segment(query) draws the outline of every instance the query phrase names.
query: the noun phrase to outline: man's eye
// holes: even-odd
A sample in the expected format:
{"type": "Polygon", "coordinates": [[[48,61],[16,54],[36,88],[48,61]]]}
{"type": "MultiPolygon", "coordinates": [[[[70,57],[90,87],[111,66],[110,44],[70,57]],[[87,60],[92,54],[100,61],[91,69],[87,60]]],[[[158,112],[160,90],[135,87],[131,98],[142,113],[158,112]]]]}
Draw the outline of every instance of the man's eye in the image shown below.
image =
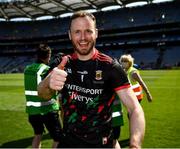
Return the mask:
{"type": "Polygon", "coordinates": [[[81,32],[78,30],[73,33],[78,34],[81,32]]]}
{"type": "Polygon", "coordinates": [[[87,30],[88,33],[92,33],[92,31],[91,30],[87,30]]]}

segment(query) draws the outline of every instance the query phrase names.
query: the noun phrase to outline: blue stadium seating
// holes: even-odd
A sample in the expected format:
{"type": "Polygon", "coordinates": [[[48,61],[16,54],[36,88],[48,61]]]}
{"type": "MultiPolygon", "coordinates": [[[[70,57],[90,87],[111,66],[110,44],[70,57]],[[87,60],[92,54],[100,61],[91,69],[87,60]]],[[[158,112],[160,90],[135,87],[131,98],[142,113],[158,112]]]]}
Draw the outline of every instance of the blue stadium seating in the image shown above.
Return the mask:
{"type": "MultiPolygon", "coordinates": [[[[174,2],[170,2],[158,4],[145,5],[140,7],[126,8],[102,12],[94,13],[97,19],[97,26],[99,30],[99,36],[96,47],[112,57],[119,58],[122,54],[130,52],[135,59],[136,64],[144,64],[143,69],[156,68],[157,60],[159,57],[159,50],[158,44],[161,42],[165,42],[167,46],[163,54],[162,64],[158,67],[162,68],[166,65],[174,66],[179,63],[180,52],[178,52],[180,47],[180,2],[176,1],[174,2]]],[[[69,25],[69,17],[66,18],[61,18],[46,20],[14,22],[0,22],[0,66],[1,72],[14,72],[18,71],[22,73],[25,66],[34,60],[33,54],[27,57],[28,53],[32,53],[35,51],[35,47],[40,43],[47,42],[53,50],[53,54],[57,53],[60,49],[67,54],[73,48],[68,39],[67,33],[69,25]],[[17,70],[13,70],[14,67],[17,70]]]]}

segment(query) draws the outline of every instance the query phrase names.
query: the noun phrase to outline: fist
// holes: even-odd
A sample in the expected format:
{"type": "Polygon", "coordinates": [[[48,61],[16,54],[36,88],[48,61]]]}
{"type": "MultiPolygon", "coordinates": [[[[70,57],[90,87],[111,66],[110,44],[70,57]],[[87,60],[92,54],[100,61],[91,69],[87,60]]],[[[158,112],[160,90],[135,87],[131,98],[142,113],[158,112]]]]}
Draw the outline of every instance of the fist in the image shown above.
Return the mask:
{"type": "Polygon", "coordinates": [[[57,91],[62,89],[64,85],[66,80],[67,74],[64,70],[58,69],[58,67],[55,67],[51,73],[49,81],[49,87],[52,89],[57,91]]]}

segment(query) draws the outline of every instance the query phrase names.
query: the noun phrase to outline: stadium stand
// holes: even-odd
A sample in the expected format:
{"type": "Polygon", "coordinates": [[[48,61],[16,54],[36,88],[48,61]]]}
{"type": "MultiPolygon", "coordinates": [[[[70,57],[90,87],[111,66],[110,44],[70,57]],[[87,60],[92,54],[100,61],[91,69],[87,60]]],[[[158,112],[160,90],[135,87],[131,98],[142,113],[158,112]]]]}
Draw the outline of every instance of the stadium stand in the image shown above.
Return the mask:
{"type": "MultiPolygon", "coordinates": [[[[94,13],[97,19],[97,24],[99,31],[99,37],[97,41],[97,48],[101,50],[112,57],[119,58],[121,54],[130,53],[135,57],[137,64],[142,65],[142,69],[154,69],[165,68],[175,66],[179,63],[180,52],[177,51],[180,47],[180,1],[174,1],[172,2],[161,3],[155,4],[151,4],[129,8],[124,8],[108,11],[99,11],[94,13]],[[161,65],[157,65],[157,61],[161,61],[161,65]],[[162,46],[164,50],[161,52],[162,46]]],[[[0,65],[1,73],[22,72],[26,64],[31,63],[34,58],[33,55],[35,51],[34,49],[38,44],[46,42],[53,50],[53,54],[60,52],[68,53],[72,51],[72,47],[68,38],[67,32],[69,24],[69,16],[64,18],[59,18],[46,20],[32,21],[20,21],[15,22],[9,21],[1,21],[0,26],[1,30],[0,35],[0,65]]]]}

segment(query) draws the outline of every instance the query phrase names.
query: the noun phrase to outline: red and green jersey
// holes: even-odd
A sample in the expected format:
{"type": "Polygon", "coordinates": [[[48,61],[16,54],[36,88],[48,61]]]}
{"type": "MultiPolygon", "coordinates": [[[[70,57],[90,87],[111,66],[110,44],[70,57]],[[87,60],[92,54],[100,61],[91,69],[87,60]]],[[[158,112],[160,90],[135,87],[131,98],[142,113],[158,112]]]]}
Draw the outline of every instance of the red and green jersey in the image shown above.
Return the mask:
{"type": "Polygon", "coordinates": [[[108,56],[103,54],[96,50],[92,58],[86,61],[82,61],[78,59],[76,54],[69,55],[69,60],[65,67],[65,70],[68,74],[63,90],[61,91],[62,97],[62,105],[64,113],[64,131],[68,131],[73,134],[80,139],[92,144],[99,142],[102,137],[108,137],[111,135],[112,127],[112,104],[114,99],[114,95],[115,91],[130,87],[126,74],[123,70],[119,63],[108,56]]]}

